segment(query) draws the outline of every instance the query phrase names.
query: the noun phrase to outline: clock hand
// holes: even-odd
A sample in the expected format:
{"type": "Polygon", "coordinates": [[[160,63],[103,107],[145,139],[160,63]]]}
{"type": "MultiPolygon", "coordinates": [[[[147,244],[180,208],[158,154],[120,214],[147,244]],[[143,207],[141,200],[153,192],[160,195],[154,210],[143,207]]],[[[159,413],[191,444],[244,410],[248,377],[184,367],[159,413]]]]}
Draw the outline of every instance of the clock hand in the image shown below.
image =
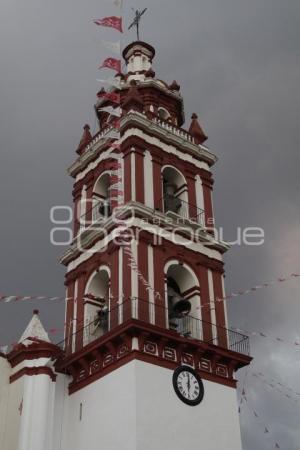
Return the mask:
{"type": "Polygon", "coordinates": [[[189,373],[188,376],[188,384],[187,382],[188,386],[188,393],[190,393],[191,384],[190,375],[189,373]]]}

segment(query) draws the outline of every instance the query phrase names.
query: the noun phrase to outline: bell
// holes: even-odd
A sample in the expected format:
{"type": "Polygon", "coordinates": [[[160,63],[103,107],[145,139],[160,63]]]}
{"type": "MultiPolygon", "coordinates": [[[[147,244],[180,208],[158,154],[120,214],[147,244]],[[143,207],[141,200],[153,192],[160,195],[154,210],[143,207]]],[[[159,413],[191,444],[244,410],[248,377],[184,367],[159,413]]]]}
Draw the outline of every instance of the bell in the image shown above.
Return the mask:
{"type": "Polygon", "coordinates": [[[183,298],[178,296],[177,298],[176,296],[176,301],[173,297],[174,304],[173,302],[173,311],[176,315],[181,316],[185,316],[189,314],[191,310],[191,303],[183,298]]]}
{"type": "Polygon", "coordinates": [[[168,289],[168,294],[172,315],[174,315],[174,317],[178,317],[185,316],[189,314],[191,310],[191,303],[187,300],[182,297],[180,293],[176,292],[173,288],[169,286],[168,289]]]}

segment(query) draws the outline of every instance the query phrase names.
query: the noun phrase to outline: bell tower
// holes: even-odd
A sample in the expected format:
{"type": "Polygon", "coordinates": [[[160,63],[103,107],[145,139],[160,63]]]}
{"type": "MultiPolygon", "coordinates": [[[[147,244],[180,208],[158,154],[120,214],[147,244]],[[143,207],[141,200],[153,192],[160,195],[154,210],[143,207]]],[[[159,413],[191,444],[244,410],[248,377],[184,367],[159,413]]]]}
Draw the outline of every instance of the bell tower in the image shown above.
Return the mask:
{"type": "Polygon", "coordinates": [[[153,68],[155,49],[145,42],[137,41],[127,46],[122,53],[128,70],[117,74],[115,87],[108,91],[102,89],[98,94],[95,110],[100,129],[93,137],[87,124],[77,149],[78,157],[68,170],[74,181],[74,240],[60,260],[67,268],[66,279],[67,296],[64,353],[55,366],[58,371],[68,377],[68,398],[65,415],[64,449],[147,450],[195,450],[200,445],[209,450],[241,450],[241,444],[234,372],[250,363],[248,338],[228,329],[224,296],[224,267],[222,256],[229,247],[217,238],[214,228],[212,168],[218,158],[204,145],[207,137],[194,113],[188,130],[183,128],[185,120],[183,99],[177,81],[168,83],[157,78],[153,68]]]}

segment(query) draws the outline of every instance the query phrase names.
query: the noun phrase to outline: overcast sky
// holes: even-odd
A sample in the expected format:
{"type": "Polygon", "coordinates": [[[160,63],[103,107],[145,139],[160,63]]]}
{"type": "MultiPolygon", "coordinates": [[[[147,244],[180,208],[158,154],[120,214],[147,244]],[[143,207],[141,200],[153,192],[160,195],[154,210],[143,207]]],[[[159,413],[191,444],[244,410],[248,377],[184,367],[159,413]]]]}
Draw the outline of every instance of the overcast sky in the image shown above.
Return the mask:
{"type": "MultiPolygon", "coordinates": [[[[207,145],[220,157],[214,171],[215,181],[214,206],[218,225],[224,226],[226,239],[234,240],[237,227],[255,226],[264,228],[266,236],[265,244],[260,247],[234,246],[226,257],[227,293],[248,288],[300,270],[299,241],[300,236],[299,221],[300,156],[299,147],[300,67],[300,0],[187,0],[152,0],[148,2],[125,2],[125,22],[129,25],[130,7],[148,7],[150,11],[144,17],[141,37],[156,47],[155,69],[158,76],[167,81],[177,80],[182,86],[188,127],[192,112],[197,112],[209,138],[207,145]]],[[[54,205],[67,205],[71,203],[72,180],[66,175],[66,168],[74,160],[83,125],[88,121],[93,131],[97,131],[93,108],[98,89],[99,63],[110,53],[101,47],[101,39],[118,40],[117,32],[96,27],[90,19],[118,13],[111,0],[28,0],[24,2],[13,0],[0,0],[0,52],[1,56],[0,123],[1,162],[0,166],[1,236],[0,294],[64,296],[64,269],[57,262],[64,248],[50,246],[50,229],[49,210],[54,205]]],[[[295,403],[253,377],[252,370],[261,371],[270,379],[274,378],[299,391],[300,350],[296,347],[257,337],[250,340],[254,361],[246,385],[249,404],[261,416],[258,421],[245,406],[241,415],[244,450],[265,450],[273,448],[276,441],[286,450],[299,450],[299,402],[295,403]],[[265,435],[263,422],[270,427],[271,433],[265,435]]],[[[299,303],[300,279],[294,279],[229,302],[229,318],[231,326],[260,331],[294,341],[299,337],[299,303]]],[[[13,341],[19,337],[30,318],[33,308],[39,307],[46,328],[63,325],[63,305],[58,302],[49,304],[42,301],[0,305],[0,345],[13,341]]],[[[123,35],[124,45],[133,39],[133,33],[127,32],[123,35]]]]}

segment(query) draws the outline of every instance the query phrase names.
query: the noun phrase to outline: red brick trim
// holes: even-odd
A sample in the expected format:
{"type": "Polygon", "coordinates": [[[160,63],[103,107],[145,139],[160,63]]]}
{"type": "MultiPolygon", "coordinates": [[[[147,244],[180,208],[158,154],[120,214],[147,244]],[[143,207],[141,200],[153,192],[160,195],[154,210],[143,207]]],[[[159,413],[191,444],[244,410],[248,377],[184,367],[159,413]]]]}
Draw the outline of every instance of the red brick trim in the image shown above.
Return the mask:
{"type": "Polygon", "coordinates": [[[35,339],[31,345],[26,346],[22,344],[17,344],[13,349],[7,356],[7,358],[13,368],[25,360],[32,360],[41,358],[45,358],[57,356],[61,352],[60,348],[53,344],[41,341],[35,339]]]}
{"type": "Polygon", "coordinates": [[[47,375],[50,377],[53,382],[55,382],[57,377],[49,367],[41,366],[43,367],[27,367],[23,368],[14,374],[10,376],[10,383],[12,383],[24,376],[30,376],[47,375]]]}

